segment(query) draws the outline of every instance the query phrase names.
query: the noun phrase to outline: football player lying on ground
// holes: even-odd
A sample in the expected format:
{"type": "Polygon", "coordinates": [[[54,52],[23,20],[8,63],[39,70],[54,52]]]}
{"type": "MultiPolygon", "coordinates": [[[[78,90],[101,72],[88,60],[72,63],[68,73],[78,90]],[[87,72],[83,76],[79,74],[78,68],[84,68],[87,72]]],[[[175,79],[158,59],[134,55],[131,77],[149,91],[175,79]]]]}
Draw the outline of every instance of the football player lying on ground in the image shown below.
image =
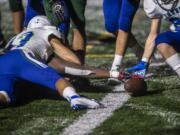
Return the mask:
{"type": "Polygon", "coordinates": [[[0,75],[0,104],[10,104],[15,102],[14,91],[13,87],[17,80],[21,81],[21,79],[25,80],[44,86],[48,87],[51,91],[56,91],[66,99],[70,102],[70,104],[73,109],[92,108],[99,108],[103,105],[95,101],[80,96],[71,85],[67,80],[66,80],[52,68],[46,64],[51,54],[54,52],[60,57],[65,60],[76,63],[76,64],[80,64],[79,59],[75,56],[73,52],[72,52],[61,43],[60,39],[60,35],[59,31],[57,31],[55,27],[53,27],[45,16],[37,16],[30,21],[26,30],[19,34],[9,42],[8,46],[9,47],[5,49],[11,49],[7,53],[0,56],[0,68],[1,66],[0,75]]]}
{"type": "MultiPolygon", "coordinates": [[[[111,67],[111,71],[119,71],[120,67],[121,69],[123,57],[125,53],[127,47],[131,47],[135,53],[138,58],[141,58],[143,51],[142,47],[140,47],[140,46],[131,32],[131,27],[134,16],[139,6],[140,0],[103,0],[103,9],[105,21],[105,27],[107,31],[112,33],[115,34],[116,38],[116,46],[114,59],[111,67]]],[[[113,79],[110,79],[110,83],[111,81],[117,81],[113,79]]]]}
{"type": "Polygon", "coordinates": [[[102,105],[92,100],[85,98],[80,97],[75,91],[68,81],[67,81],[61,77],[61,72],[72,75],[84,77],[97,78],[104,78],[111,77],[118,78],[121,80],[127,77],[132,77],[127,74],[116,72],[112,73],[106,70],[100,69],[88,68],[80,66],[80,61],[68,48],[64,47],[59,38],[60,33],[53,27],[45,16],[37,16],[32,19],[28,25],[28,28],[18,35],[11,40],[6,47],[7,54],[0,56],[0,64],[2,68],[0,72],[0,80],[3,84],[0,84],[0,102],[6,103],[10,103],[14,102],[15,98],[13,94],[13,86],[15,79],[23,79],[35,83],[46,86],[54,91],[58,90],[57,91],[65,98],[70,102],[73,109],[90,108],[98,108],[102,106],[102,105]],[[53,51],[60,57],[58,58],[54,58],[50,61],[49,65],[53,67],[54,69],[51,68],[46,65],[53,51]],[[6,65],[2,65],[4,61],[7,61],[6,65]],[[58,72],[58,73],[54,70],[55,68],[58,72]]]}
{"type": "Polygon", "coordinates": [[[129,72],[133,72],[142,76],[143,77],[145,76],[148,66],[148,64],[155,47],[157,47],[157,48],[162,55],[166,61],[166,62],[177,74],[180,78],[180,58],[178,54],[180,51],[180,1],[178,0],[144,0],[144,7],[145,11],[147,14],[151,19],[151,24],[150,33],[147,39],[145,46],[145,50],[141,62],[136,65],[128,69],[129,72]],[[161,20],[164,19],[169,20],[171,24],[170,31],[168,31],[161,33],[160,32],[161,20]]]}

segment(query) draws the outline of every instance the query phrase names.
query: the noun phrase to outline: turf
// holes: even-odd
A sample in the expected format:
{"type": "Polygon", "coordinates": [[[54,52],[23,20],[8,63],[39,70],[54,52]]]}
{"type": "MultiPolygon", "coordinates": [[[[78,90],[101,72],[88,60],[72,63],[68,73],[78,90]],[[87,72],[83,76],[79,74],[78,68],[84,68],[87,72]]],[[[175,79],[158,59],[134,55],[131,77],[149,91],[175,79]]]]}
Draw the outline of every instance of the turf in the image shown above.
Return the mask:
{"type": "MultiPolygon", "coordinates": [[[[161,135],[179,135],[180,131],[180,84],[179,80],[171,70],[171,69],[166,66],[162,66],[157,68],[152,68],[149,70],[155,74],[152,78],[147,80],[148,86],[148,94],[142,97],[131,98],[123,107],[116,110],[113,115],[91,133],[93,135],[150,135],[154,134],[161,135]]],[[[26,88],[21,91],[22,95],[19,95],[20,101],[19,99],[20,104],[16,106],[3,109],[0,110],[0,135],[57,135],[61,133],[65,127],[69,125],[80,116],[86,112],[86,110],[78,111],[74,111],[70,109],[69,103],[58,96],[54,93],[50,93],[46,89],[46,93],[44,89],[38,91],[37,93],[38,87],[32,87],[33,89],[26,88]]],[[[95,17],[89,12],[87,21],[88,29],[87,27],[88,35],[88,40],[92,40],[97,39],[94,41],[89,43],[86,61],[87,65],[109,69],[113,59],[114,47],[114,40],[111,36],[107,38],[107,37],[97,33],[103,31],[97,28],[102,28],[102,24],[95,20],[98,18],[102,21],[102,17],[95,17]],[[93,18],[89,17],[93,16],[93,18]]],[[[99,100],[101,100],[106,94],[112,90],[113,86],[109,86],[106,84],[107,80],[103,79],[101,80],[91,80],[91,85],[81,86],[78,85],[77,89],[82,95],[99,100]]],[[[148,19],[144,15],[144,13],[140,9],[139,14],[136,18],[133,25],[133,31],[140,43],[144,43],[144,42],[148,32],[148,19]]],[[[8,10],[8,3],[1,5],[3,20],[2,25],[6,39],[9,39],[13,35],[11,31],[13,27],[6,24],[10,24],[9,18],[11,18],[9,13],[7,16],[8,10]]],[[[136,63],[137,59],[131,52],[129,49],[124,61],[125,67],[128,67],[136,63]]],[[[99,10],[99,7],[94,8],[99,10]]],[[[167,28],[166,24],[163,26],[167,28]]]]}
{"type": "Polygon", "coordinates": [[[179,93],[180,85],[178,77],[172,76],[162,78],[158,77],[148,81],[148,93],[146,96],[140,97],[132,98],[121,108],[115,111],[113,116],[111,117],[100,126],[93,131],[92,135],[101,135],[99,134],[106,135],[114,134],[133,135],[131,134],[138,135],[145,135],[143,134],[150,135],[154,134],[163,135],[179,135],[180,131],[180,91],[179,93]]]}

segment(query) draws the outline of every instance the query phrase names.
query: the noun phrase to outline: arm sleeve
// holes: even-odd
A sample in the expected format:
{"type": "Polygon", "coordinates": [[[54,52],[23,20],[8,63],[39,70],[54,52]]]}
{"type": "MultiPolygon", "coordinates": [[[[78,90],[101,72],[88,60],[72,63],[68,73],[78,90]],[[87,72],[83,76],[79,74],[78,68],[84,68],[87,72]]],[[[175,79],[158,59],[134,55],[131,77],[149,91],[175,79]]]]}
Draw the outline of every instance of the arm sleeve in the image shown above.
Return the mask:
{"type": "Polygon", "coordinates": [[[144,3],[144,9],[148,17],[152,19],[155,18],[162,18],[162,15],[159,13],[157,7],[156,9],[156,4],[151,0],[145,0],[144,3]]]}

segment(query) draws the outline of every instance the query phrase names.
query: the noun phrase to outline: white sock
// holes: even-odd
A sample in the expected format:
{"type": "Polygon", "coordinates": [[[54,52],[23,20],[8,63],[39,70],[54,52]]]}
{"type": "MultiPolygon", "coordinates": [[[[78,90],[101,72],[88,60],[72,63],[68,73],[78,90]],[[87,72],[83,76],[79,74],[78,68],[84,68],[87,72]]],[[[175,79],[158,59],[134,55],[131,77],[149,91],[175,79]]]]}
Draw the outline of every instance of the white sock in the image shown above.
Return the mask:
{"type": "Polygon", "coordinates": [[[149,60],[145,57],[144,57],[140,60],[147,63],[148,63],[149,60]]]}
{"type": "Polygon", "coordinates": [[[167,63],[178,75],[180,78],[180,58],[178,54],[177,53],[173,55],[167,59],[166,60],[167,63]]]}
{"type": "Polygon", "coordinates": [[[119,76],[119,71],[117,71],[111,70],[110,72],[109,70],[110,76],[110,77],[114,78],[118,78],[119,76]]]}
{"type": "Polygon", "coordinates": [[[74,88],[70,86],[68,87],[66,87],[63,92],[63,97],[67,99],[69,102],[71,98],[73,96],[79,96],[79,94],[77,94],[74,88]]]}
{"type": "Polygon", "coordinates": [[[114,60],[112,64],[111,70],[118,70],[122,62],[123,56],[119,55],[115,55],[114,60]]]}

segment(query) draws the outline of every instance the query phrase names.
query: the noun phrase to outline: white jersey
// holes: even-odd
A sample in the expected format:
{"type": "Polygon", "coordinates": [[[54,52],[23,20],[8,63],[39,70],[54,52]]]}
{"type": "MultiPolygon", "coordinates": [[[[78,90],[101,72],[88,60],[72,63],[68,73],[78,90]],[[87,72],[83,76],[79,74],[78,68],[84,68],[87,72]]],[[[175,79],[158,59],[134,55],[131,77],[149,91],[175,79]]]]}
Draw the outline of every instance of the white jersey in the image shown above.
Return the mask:
{"type": "Polygon", "coordinates": [[[59,38],[60,38],[60,34],[58,30],[55,29],[57,28],[50,26],[46,26],[42,28],[32,29],[28,29],[22,32],[15,37],[10,41],[9,42],[6,48],[10,48],[11,50],[15,49],[19,49],[23,50],[23,52],[27,53],[33,57],[34,58],[43,62],[47,62],[49,56],[53,54],[53,49],[50,44],[48,40],[49,36],[52,34],[59,38]]]}
{"type": "Polygon", "coordinates": [[[180,2],[179,0],[173,4],[172,0],[169,4],[165,4],[160,1],[162,0],[144,0],[144,9],[148,16],[148,17],[153,18],[162,18],[168,20],[173,24],[176,25],[180,25],[180,2]]]}

